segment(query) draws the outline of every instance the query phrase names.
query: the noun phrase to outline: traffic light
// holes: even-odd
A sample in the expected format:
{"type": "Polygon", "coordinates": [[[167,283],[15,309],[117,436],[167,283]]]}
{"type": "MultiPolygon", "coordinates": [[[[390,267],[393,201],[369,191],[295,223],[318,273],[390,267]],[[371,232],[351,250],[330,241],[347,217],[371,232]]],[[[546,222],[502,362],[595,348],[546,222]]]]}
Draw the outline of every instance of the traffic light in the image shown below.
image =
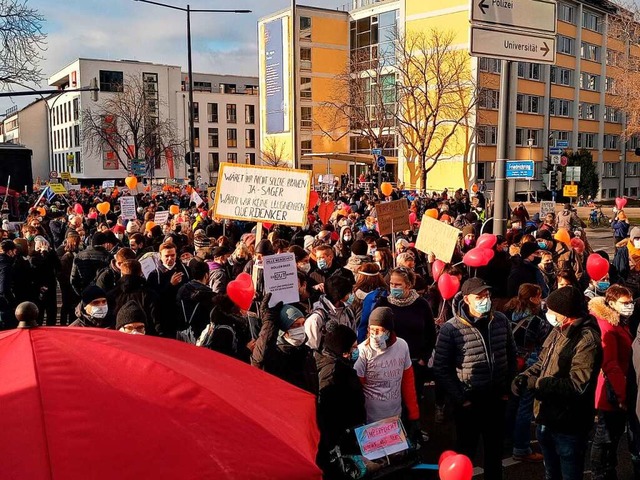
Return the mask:
{"type": "Polygon", "coordinates": [[[553,171],[549,173],[550,180],[549,183],[549,190],[554,191],[558,190],[557,189],[557,176],[555,171],[553,171]]]}
{"type": "Polygon", "coordinates": [[[191,154],[190,152],[186,152],[185,154],[185,158],[184,158],[186,165],[191,166],[192,166],[191,159],[191,154]]]}
{"type": "Polygon", "coordinates": [[[192,167],[191,166],[188,170],[188,184],[193,187],[195,186],[195,169],[192,167]]]}

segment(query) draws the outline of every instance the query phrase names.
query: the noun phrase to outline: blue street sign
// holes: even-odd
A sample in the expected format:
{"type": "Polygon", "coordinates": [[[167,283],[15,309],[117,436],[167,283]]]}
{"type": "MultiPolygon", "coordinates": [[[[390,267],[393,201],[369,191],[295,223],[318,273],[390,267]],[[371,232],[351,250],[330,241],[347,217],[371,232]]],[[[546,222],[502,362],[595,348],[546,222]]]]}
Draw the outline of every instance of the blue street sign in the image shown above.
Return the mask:
{"type": "Polygon", "coordinates": [[[549,154],[552,155],[561,155],[563,150],[562,148],[558,147],[550,147],[549,150],[549,154]]]}
{"type": "Polygon", "coordinates": [[[506,179],[528,179],[534,177],[534,161],[506,161],[506,179]]]}
{"type": "Polygon", "coordinates": [[[384,156],[380,155],[377,159],[377,167],[381,169],[385,167],[387,162],[386,163],[386,159],[384,156]]]}
{"type": "Polygon", "coordinates": [[[568,148],[569,144],[568,140],[557,140],[556,143],[556,147],[565,149],[568,148]]]}
{"type": "Polygon", "coordinates": [[[382,154],[382,149],[378,148],[371,150],[372,155],[379,156],[382,154]]]}

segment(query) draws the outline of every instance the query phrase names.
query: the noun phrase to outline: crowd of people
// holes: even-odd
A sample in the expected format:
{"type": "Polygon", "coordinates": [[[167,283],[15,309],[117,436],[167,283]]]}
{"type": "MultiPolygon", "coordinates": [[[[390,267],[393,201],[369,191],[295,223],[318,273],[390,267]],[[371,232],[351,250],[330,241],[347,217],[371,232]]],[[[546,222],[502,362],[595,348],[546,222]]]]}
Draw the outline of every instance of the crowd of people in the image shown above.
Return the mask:
{"type": "Polygon", "coordinates": [[[39,324],[116,329],[124,333],[160,336],[219,351],[316,394],[318,425],[321,435],[317,462],[329,477],[340,474],[335,455],[358,454],[353,428],[395,416],[401,417],[412,445],[418,448],[438,433],[423,430],[425,386],[435,388],[435,421],[455,423],[456,450],[473,459],[481,442],[485,479],[503,479],[502,462],[506,436],[511,438],[515,460],[544,463],[545,479],[582,479],[586,456],[590,456],[593,479],[615,479],[618,444],[626,429],[636,475],[640,475],[640,454],[636,372],[640,372],[640,352],[631,354],[640,316],[635,299],[640,293],[640,227],[615,226],[616,253],[612,261],[604,251],[592,252],[583,223],[569,204],[562,211],[531,215],[522,204],[513,209],[506,234],[495,236],[492,258],[484,267],[466,267],[463,256],[475,247],[486,212],[485,196],[461,190],[425,195],[394,190],[389,197],[357,191],[335,193],[335,210],[326,222],[319,221],[318,206],[310,205],[307,227],[276,225],[257,231],[260,224],[216,218],[214,211],[190,203],[191,196],[178,190],[136,196],[137,219],[123,220],[117,196],[87,189],[52,204],[42,200],[28,209],[24,222],[3,222],[0,246],[0,325],[5,329],[17,326],[16,310],[37,312],[39,324]],[[297,267],[299,302],[271,306],[263,275],[264,257],[282,253],[293,253],[297,267]],[[423,213],[435,210],[436,219],[461,230],[455,252],[441,271],[434,271],[435,255],[414,248],[423,213]],[[377,203],[405,198],[412,228],[387,237],[377,233],[377,203]],[[243,272],[252,274],[256,294],[248,309],[242,309],[229,297],[226,286],[243,272]],[[457,278],[461,287],[453,298],[445,301],[436,281],[441,273],[457,278]],[[590,278],[588,261],[594,254],[606,260],[610,268],[602,278],[590,278]],[[170,210],[166,225],[154,224],[155,213],[170,210]],[[540,452],[533,448],[531,426],[534,419],[540,452]],[[103,201],[111,204],[107,214],[99,213],[96,206],[103,201]],[[593,431],[591,451],[586,445],[593,431]],[[24,301],[38,306],[26,309],[24,301]]]}

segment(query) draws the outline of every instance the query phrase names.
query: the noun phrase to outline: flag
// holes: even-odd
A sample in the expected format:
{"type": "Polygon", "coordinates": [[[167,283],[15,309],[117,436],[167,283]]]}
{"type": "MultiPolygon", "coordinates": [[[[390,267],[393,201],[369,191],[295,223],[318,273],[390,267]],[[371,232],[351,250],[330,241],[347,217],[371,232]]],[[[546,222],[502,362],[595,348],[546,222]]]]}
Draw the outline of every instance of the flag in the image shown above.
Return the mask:
{"type": "Polygon", "coordinates": [[[44,194],[46,198],[47,202],[51,202],[51,201],[55,196],[56,194],[52,191],[50,187],[47,187],[44,193],[44,194]]]}
{"type": "Polygon", "coordinates": [[[205,202],[203,200],[195,190],[194,189],[190,197],[190,201],[194,203],[195,203],[196,207],[200,206],[200,205],[205,202]]]}

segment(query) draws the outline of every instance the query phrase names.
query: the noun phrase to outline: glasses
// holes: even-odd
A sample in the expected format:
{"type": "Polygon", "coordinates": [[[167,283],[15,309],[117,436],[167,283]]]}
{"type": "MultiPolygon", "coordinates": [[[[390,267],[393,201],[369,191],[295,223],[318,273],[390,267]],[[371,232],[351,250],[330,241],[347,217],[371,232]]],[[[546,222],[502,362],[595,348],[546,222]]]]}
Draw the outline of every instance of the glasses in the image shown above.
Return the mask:
{"type": "Polygon", "coordinates": [[[633,305],[634,303],[634,301],[632,300],[625,302],[623,302],[619,300],[617,302],[625,306],[633,305]]]}
{"type": "Polygon", "coordinates": [[[145,332],[145,326],[143,325],[139,326],[135,326],[130,324],[129,325],[125,325],[123,328],[124,331],[128,333],[136,332],[144,334],[145,332]]]}

